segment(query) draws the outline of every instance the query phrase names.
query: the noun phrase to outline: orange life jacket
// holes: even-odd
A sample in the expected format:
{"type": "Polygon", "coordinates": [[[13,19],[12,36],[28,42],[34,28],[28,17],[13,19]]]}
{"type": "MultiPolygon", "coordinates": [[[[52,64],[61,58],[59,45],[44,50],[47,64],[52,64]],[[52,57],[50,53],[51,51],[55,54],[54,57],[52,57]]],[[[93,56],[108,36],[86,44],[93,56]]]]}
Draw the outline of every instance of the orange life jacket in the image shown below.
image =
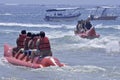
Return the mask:
{"type": "Polygon", "coordinates": [[[42,50],[50,50],[51,49],[50,44],[50,43],[47,37],[43,37],[45,38],[40,38],[39,49],[42,50]]]}
{"type": "Polygon", "coordinates": [[[17,40],[17,47],[22,48],[24,48],[24,43],[26,38],[26,34],[20,34],[17,40]]]}

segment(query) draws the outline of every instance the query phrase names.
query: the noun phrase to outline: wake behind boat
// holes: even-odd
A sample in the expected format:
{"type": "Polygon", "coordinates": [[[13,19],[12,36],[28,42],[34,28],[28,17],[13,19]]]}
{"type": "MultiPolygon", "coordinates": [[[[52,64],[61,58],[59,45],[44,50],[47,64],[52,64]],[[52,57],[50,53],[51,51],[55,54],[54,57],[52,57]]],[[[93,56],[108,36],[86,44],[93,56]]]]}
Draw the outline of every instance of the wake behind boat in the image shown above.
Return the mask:
{"type": "Polygon", "coordinates": [[[21,60],[19,59],[22,55],[21,53],[17,59],[14,57],[12,57],[12,46],[11,46],[7,44],[5,44],[4,47],[4,56],[7,60],[8,62],[15,65],[24,66],[32,68],[40,68],[52,66],[60,66],[58,67],[64,66],[64,64],[60,62],[57,58],[49,56],[42,58],[44,59],[39,59],[39,57],[36,57],[33,62],[32,64],[30,61],[29,59],[29,61],[25,61],[25,59],[21,60]]]}

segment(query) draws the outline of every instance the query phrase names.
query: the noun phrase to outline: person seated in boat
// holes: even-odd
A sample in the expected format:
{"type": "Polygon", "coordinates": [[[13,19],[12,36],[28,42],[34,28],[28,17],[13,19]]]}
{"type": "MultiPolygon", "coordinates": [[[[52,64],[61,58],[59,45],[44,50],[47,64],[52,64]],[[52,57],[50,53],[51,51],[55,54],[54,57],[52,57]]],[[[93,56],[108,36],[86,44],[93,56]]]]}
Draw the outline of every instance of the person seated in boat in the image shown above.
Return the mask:
{"type": "Polygon", "coordinates": [[[92,36],[96,35],[96,33],[95,29],[92,25],[89,18],[88,18],[85,23],[86,31],[87,31],[86,34],[90,36],[92,36]],[[89,31],[88,32],[88,30],[89,30],[89,31]]]}
{"type": "Polygon", "coordinates": [[[52,56],[52,53],[49,39],[47,39],[49,38],[45,36],[45,32],[43,30],[42,32],[41,30],[39,39],[36,44],[37,45],[37,49],[36,54],[35,52],[32,56],[31,64],[33,61],[35,56],[40,56],[38,57],[43,58],[47,56],[52,56]]]}
{"type": "Polygon", "coordinates": [[[91,30],[89,29],[93,26],[92,25],[89,18],[85,21],[85,26],[86,30],[91,30]]]}
{"type": "Polygon", "coordinates": [[[39,34],[34,34],[34,36],[32,40],[33,40],[33,44],[31,45],[33,45],[33,49],[35,49],[36,51],[37,47],[37,43],[39,40],[40,34],[38,33],[39,34]]]}
{"type": "Polygon", "coordinates": [[[76,26],[75,34],[76,33],[81,33],[85,32],[84,22],[86,21],[83,20],[78,21],[78,24],[76,26]]]}
{"type": "Polygon", "coordinates": [[[78,22],[74,31],[76,35],[78,32],[79,34],[79,27],[81,23],[81,21],[78,21],[78,22]]]}
{"type": "Polygon", "coordinates": [[[22,50],[24,47],[24,42],[27,36],[26,34],[26,30],[22,30],[21,33],[20,35],[19,33],[19,36],[16,41],[17,47],[14,47],[12,51],[12,55],[14,58],[17,53],[18,51],[19,53],[21,49],[22,50]]]}
{"type": "Polygon", "coordinates": [[[31,54],[31,47],[32,39],[33,37],[31,32],[28,32],[27,35],[24,45],[24,51],[22,57],[21,56],[20,60],[24,59],[25,55],[26,57],[26,62],[31,54]]]}
{"type": "Polygon", "coordinates": [[[85,24],[85,20],[83,20],[81,24],[81,30],[82,34],[84,32],[86,32],[87,28],[86,30],[85,24]]]}

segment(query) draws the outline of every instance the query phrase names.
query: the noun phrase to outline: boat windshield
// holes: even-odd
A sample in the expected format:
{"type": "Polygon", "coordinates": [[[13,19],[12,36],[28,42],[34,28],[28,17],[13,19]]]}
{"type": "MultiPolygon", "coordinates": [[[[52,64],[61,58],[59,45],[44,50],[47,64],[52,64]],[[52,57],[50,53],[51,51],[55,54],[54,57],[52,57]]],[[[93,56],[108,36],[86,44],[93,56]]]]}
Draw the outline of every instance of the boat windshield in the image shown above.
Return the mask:
{"type": "Polygon", "coordinates": [[[47,12],[46,15],[49,16],[63,16],[72,15],[76,15],[80,13],[79,8],[57,8],[55,9],[49,9],[45,11],[47,12]]]}

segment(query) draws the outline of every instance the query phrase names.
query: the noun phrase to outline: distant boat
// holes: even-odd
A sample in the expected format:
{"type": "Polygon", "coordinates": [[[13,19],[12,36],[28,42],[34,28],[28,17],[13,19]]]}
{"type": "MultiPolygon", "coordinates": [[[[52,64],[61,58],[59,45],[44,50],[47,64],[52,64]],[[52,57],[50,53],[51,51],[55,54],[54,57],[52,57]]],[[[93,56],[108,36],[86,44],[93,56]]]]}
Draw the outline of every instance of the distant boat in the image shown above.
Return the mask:
{"type": "Polygon", "coordinates": [[[48,21],[71,21],[72,19],[72,21],[77,19],[81,14],[80,12],[80,8],[57,8],[53,9],[50,9],[46,10],[45,20],[48,21]]]}
{"type": "MultiPolygon", "coordinates": [[[[110,14],[110,12],[107,12],[109,8],[110,9],[112,7],[97,7],[97,8],[94,14],[90,14],[88,18],[90,18],[90,20],[115,20],[118,18],[117,14],[116,16],[114,12],[114,14],[110,14]],[[97,11],[101,8],[103,9],[101,14],[100,13],[100,12],[97,11]],[[99,12],[100,15],[97,15],[99,12]]],[[[112,12],[111,11],[111,13],[112,13],[112,12]]]]}

